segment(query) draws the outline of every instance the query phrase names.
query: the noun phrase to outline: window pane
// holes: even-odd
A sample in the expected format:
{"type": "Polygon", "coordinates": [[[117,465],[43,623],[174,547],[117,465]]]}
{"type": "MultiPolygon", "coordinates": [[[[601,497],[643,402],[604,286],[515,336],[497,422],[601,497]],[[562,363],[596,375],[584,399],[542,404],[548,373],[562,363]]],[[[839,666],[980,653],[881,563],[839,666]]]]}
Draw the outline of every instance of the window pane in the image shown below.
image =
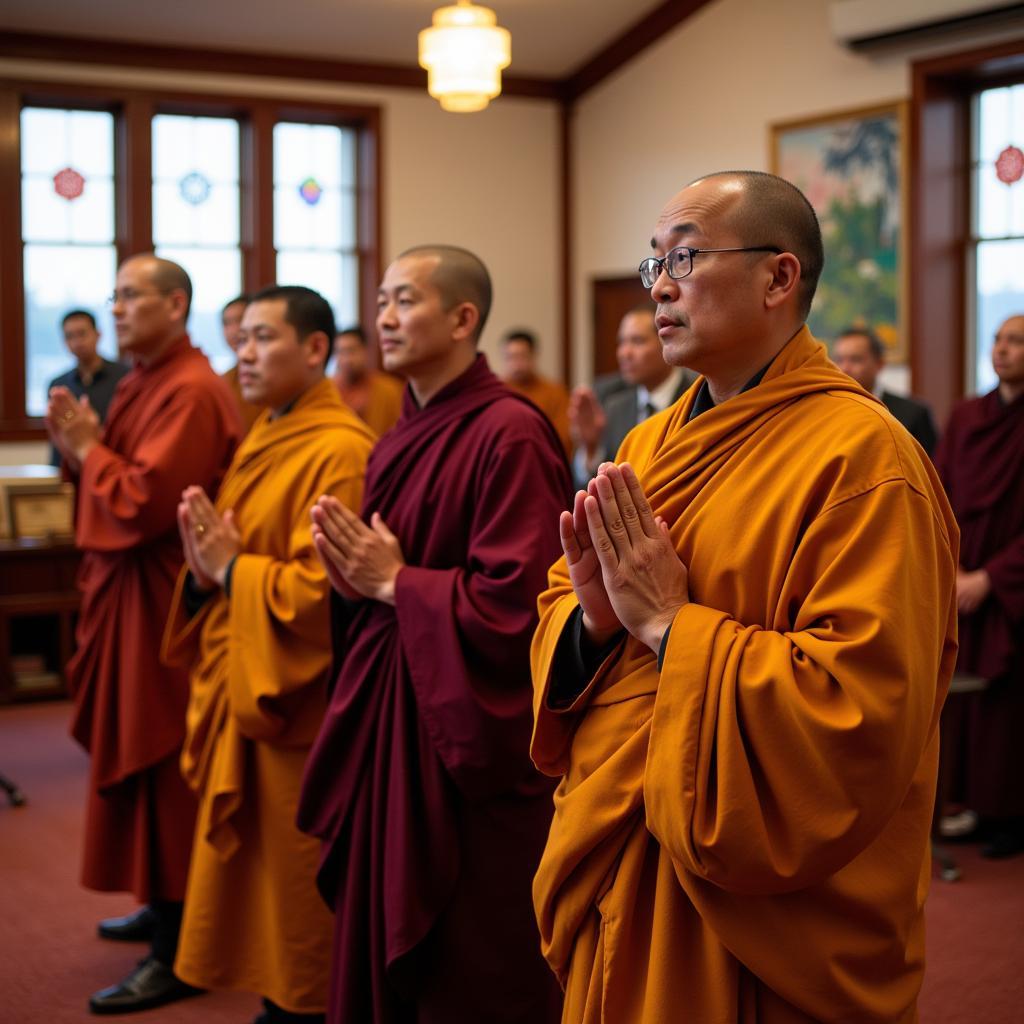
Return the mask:
{"type": "Polygon", "coordinates": [[[113,246],[67,246],[26,244],[24,254],[26,332],[26,410],[29,416],[39,416],[45,414],[47,389],[50,380],[74,366],[74,360],[64,348],[60,320],[70,309],[81,308],[94,313],[101,335],[100,352],[108,358],[116,358],[116,338],[106,298],[112,291],[116,274],[116,252],[113,246]]]}
{"type": "Polygon", "coordinates": [[[977,311],[976,326],[975,391],[985,393],[996,387],[997,379],[991,365],[991,352],[994,335],[1004,320],[1024,311],[1024,239],[1008,241],[979,243],[977,251],[977,311]]]}
{"type": "Polygon", "coordinates": [[[237,248],[206,248],[165,246],[156,249],[157,255],[175,262],[182,266],[190,276],[193,287],[193,297],[188,327],[192,342],[206,354],[217,372],[222,373],[235,364],[234,355],[224,341],[221,320],[221,311],[224,305],[241,292],[241,257],[237,248]]]}
{"type": "Polygon", "coordinates": [[[156,245],[237,246],[240,238],[239,154],[239,124],[232,118],[189,117],[174,115],[157,115],[153,120],[153,195],[154,241],[156,245]]]}
{"type": "Polygon", "coordinates": [[[357,259],[355,255],[318,251],[286,250],[279,253],[277,259],[277,279],[280,284],[298,284],[314,289],[324,296],[334,311],[336,323],[340,326],[357,323],[359,319],[358,296],[357,259]]]}

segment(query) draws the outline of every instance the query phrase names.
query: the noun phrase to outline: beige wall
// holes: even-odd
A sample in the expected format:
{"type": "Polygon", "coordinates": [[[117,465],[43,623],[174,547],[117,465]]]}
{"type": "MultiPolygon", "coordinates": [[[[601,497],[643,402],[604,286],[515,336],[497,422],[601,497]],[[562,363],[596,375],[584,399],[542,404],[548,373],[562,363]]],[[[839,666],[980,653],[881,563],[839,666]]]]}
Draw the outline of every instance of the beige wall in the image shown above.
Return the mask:
{"type": "MultiPolygon", "coordinates": [[[[551,375],[561,375],[558,216],[558,109],[554,102],[505,97],[478,115],[446,114],[426,93],[405,89],[366,88],[226,75],[188,75],[85,66],[47,65],[31,61],[0,60],[0,78],[16,80],[72,81],[214,93],[285,96],[321,101],[358,102],[378,105],[382,112],[384,242],[382,255],[385,261],[408,246],[429,241],[458,244],[477,252],[488,265],[495,282],[495,302],[482,345],[495,366],[500,334],[509,327],[524,325],[534,328],[543,339],[542,366],[551,375]]],[[[34,447],[0,445],[0,463],[32,461],[38,453],[34,447]]]]}
{"type": "Polygon", "coordinates": [[[631,274],[646,253],[657,214],[666,201],[688,181],[710,171],[728,169],[769,170],[769,126],[773,123],[910,98],[910,59],[927,53],[964,49],[1001,38],[993,33],[955,36],[909,50],[873,56],[857,54],[831,40],[826,0],[715,0],[581,99],[574,116],[574,308],[573,379],[588,380],[592,372],[590,295],[592,278],[631,274]]]}

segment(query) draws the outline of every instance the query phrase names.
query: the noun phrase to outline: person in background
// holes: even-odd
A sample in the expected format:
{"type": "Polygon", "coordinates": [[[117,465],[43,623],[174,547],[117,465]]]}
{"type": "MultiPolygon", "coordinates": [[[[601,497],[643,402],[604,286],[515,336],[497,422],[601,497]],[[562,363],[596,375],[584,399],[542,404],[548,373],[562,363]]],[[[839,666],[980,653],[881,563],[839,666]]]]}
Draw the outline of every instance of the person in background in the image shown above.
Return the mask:
{"type": "MultiPolygon", "coordinates": [[[[241,334],[241,322],[249,297],[244,293],[230,300],[222,309],[221,317],[224,340],[236,357],[241,334]]],[[[242,418],[245,431],[249,430],[262,411],[261,406],[247,402],[242,393],[238,378],[239,368],[237,364],[222,375],[235,398],[242,418]]]]}
{"type": "Polygon", "coordinates": [[[361,326],[354,325],[338,332],[334,342],[334,370],[333,379],[343,401],[380,437],[394,426],[401,415],[403,384],[389,374],[375,370],[370,366],[367,337],[361,326]]]}
{"type": "Polygon", "coordinates": [[[832,358],[836,365],[860,384],[865,390],[879,398],[892,414],[918,442],[931,458],[934,454],[938,433],[931,410],[927,405],[913,398],[897,395],[881,387],[878,377],[885,364],[885,346],[874,331],[866,327],[849,327],[834,340],[832,347],[832,358]]]}
{"type": "Polygon", "coordinates": [[[607,395],[603,407],[591,387],[579,386],[572,394],[569,410],[570,433],[576,449],[573,459],[574,480],[577,487],[584,488],[604,460],[614,458],[623,440],[633,427],[673,404],[696,379],[696,373],[682,366],[669,366],[665,361],[654,320],[655,312],[652,306],[641,306],[627,312],[620,323],[616,353],[621,375],[626,386],[607,395]]]}
{"type": "MultiPolygon", "coordinates": [[[[51,381],[47,389],[47,395],[55,387],[64,387],[77,399],[87,399],[101,423],[105,422],[107,411],[118,382],[130,370],[126,364],[105,359],[97,350],[101,335],[97,328],[94,315],[87,310],[76,309],[65,313],[61,323],[65,345],[77,362],[74,367],[51,381]]],[[[60,467],[61,457],[57,448],[51,445],[51,464],[60,467]]]]}
{"type": "Polygon", "coordinates": [[[964,806],[979,825],[983,857],[1003,858],[1024,852],[1024,559],[1024,314],[1008,318],[997,330],[991,360],[999,383],[989,394],[961,402],[953,410],[936,455],[936,465],[960,525],[962,541],[956,584],[959,613],[959,654],[956,671],[984,682],[950,697],[943,715],[944,749],[950,758],[950,801],[964,806]]]}
{"type": "Polygon", "coordinates": [[[530,399],[548,417],[562,441],[567,455],[571,455],[568,417],[569,395],[564,386],[539,374],[536,364],[537,350],[536,336],[528,330],[520,328],[507,332],[502,340],[503,378],[506,385],[530,399]]]}

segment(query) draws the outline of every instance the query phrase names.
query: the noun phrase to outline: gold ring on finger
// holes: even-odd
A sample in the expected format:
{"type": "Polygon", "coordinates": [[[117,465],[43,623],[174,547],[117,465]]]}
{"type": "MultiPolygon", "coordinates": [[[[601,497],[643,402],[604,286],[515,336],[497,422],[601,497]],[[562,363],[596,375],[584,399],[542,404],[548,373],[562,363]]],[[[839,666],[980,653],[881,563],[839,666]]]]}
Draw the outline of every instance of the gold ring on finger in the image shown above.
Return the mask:
{"type": "Polygon", "coordinates": [[[202,536],[206,531],[206,526],[202,523],[198,523],[195,528],[195,532],[197,536],[202,536]]]}

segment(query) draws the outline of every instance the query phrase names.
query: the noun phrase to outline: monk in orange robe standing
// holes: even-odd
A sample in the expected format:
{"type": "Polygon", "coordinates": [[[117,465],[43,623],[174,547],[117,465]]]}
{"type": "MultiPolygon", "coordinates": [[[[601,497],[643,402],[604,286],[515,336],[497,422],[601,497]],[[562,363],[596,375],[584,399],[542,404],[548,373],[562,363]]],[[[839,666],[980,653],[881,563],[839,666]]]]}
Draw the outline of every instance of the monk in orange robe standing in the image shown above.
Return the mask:
{"type": "Polygon", "coordinates": [[[569,426],[569,393],[563,385],[540,375],[536,368],[537,339],[533,333],[524,329],[515,329],[506,334],[502,342],[502,353],[504,365],[504,384],[530,399],[545,415],[553,425],[567,454],[571,456],[572,448],[569,426]]]}
{"type": "Polygon", "coordinates": [[[837,370],[804,325],[824,258],[817,220],[801,193],[782,179],[756,172],[728,172],[697,180],[668,202],[640,271],[658,306],[657,324],[667,361],[704,374],[683,399],[636,428],[559,522],[565,558],[552,569],[533,649],[536,764],[561,778],[550,836],[533,889],[545,955],[566,989],[565,1022],[807,1024],[813,1021],[913,1022],[924,968],[924,903],[930,875],[929,835],[935,788],[939,713],[956,657],[957,528],[934,471],[884,407],[837,370]]]}
{"type": "MultiPolygon", "coordinates": [[[[237,354],[240,338],[241,320],[249,298],[246,294],[242,294],[227,302],[222,310],[221,316],[224,339],[232,352],[237,354]]],[[[247,401],[242,393],[239,381],[239,368],[237,364],[221,375],[229,387],[238,405],[246,434],[263,411],[261,407],[247,401]]]]}
{"type": "Polygon", "coordinates": [[[335,366],[333,379],[343,401],[365,421],[379,438],[396,424],[401,415],[404,384],[389,374],[375,370],[370,366],[366,334],[360,326],[352,326],[339,332],[334,343],[335,366]]]}
{"type": "Polygon", "coordinates": [[[300,833],[294,823],[303,766],[325,711],[330,658],[329,583],[313,544],[310,509],[319,497],[329,493],[353,510],[359,509],[366,463],[376,437],[342,401],[324,371],[334,333],[332,309],[318,293],[302,287],[272,287],[255,296],[245,310],[238,350],[240,383],[246,400],[266,408],[238,450],[214,506],[199,486],[185,490],[178,512],[187,565],[179,580],[165,638],[164,657],[191,668],[192,685],[182,769],[186,779],[199,795],[200,805],[175,973],[195,987],[255,991],[264,997],[263,1021],[322,1020],[326,1006],[333,921],[316,888],[320,843],[300,833]]]}
{"type": "Polygon", "coordinates": [[[94,994],[89,1007],[99,1013],[131,1012],[194,993],[172,973],[197,805],[178,770],[188,694],[188,673],[160,664],[160,640],[183,555],[174,511],[182,488],[195,481],[214,494],[242,434],[241,422],[230,393],[185,332],[193,287],[184,269],[169,261],[143,254],[125,261],[118,270],[112,308],[120,351],[135,364],[117,388],[103,433],[93,410],[61,387],[52,390],[47,417],[49,434],[77,488],[76,544],[84,551],[79,580],[82,601],[76,636],[77,652],[66,668],[74,705],[71,733],[91,755],[82,882],[99,891],[128,891],[149,907],[122,922],[103,922],[101,935],[152,939],[151,953],[121,983],[94,994]]]}

